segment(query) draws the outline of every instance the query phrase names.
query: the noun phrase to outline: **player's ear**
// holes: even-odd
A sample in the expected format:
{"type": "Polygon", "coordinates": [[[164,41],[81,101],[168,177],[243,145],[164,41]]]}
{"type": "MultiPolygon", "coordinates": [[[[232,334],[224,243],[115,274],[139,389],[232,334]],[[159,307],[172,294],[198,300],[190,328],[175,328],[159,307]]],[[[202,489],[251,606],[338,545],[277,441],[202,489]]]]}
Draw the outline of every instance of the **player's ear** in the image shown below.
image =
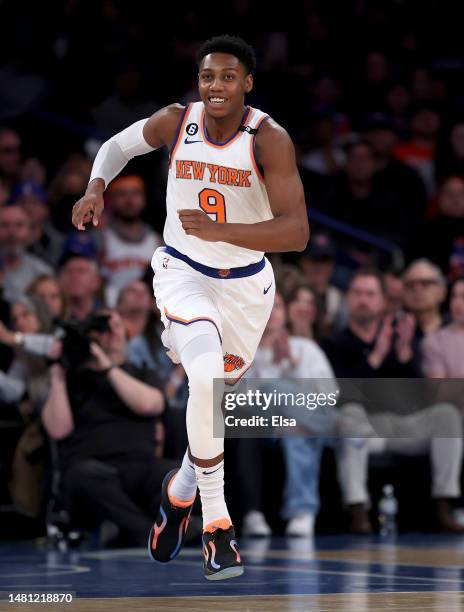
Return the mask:
{"type": "Polygon", "coordinates": [[[245,79],[245,93],[249,93],[252,91],[253,87],[253,76],[251,73],[247,75],[245,79]]]}

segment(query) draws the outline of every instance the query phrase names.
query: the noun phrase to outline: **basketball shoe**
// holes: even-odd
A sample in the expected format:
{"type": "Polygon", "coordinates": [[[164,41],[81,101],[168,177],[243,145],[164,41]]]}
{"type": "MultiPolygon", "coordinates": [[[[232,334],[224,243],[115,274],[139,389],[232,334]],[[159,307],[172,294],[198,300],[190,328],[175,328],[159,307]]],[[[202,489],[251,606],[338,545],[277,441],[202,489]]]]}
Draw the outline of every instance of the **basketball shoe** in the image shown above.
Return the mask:
{"type": "Polygon", "coordinates": [[[173,469],[167,473],[163,480],[161,494],[161,501],[156,521],[150,531],[148,545],[148,550],[149,554],[154,561],[165,563],[169,562],[177,556],[183,546],[192,508],[195,498],[185,502],[179,501],[178,505],[174,505],[168,495],[170,483],[179,469],[173,469]]]}

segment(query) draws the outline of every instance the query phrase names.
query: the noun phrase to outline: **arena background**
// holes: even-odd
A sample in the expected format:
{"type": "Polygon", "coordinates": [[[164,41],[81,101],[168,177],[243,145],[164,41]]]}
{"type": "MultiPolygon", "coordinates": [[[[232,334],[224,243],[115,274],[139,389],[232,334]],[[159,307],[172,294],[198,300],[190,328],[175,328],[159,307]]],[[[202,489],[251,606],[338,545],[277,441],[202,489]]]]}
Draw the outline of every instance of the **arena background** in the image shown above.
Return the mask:
{"type": "MultiPolygon", "coordinates": [[[[71,223],[71,209],[87,185],[92,160],[102,142],[131,123],[172,102],[197,100],[195,52],[204,39],[224,33],[241,36],[256,48],[257,68],[250,104],[267,112],[287,129],[295,144],[313,236],[320,235],[321,258],[335,263],[330,284],[343,293],[353,270],[366,264],[390,275],[392,304],[401,309],[403,287],[395,291],[410,261],[426,257],[439,266],[447,287],[464,273],[464,50],[458,3],[427,0],[337,2],[333,0],[294,2],[276,5],[237,0],[219,8],[217,3],[173,3],[71,0],[42,3],[0,1],[0,208],[32,195],[43,206],[35,227],[48,224],[58,232],[63,251],[57,255],[55,270],[74,252],[94,259],[104,269],[99,233],[94,232],[94,245],[75,235],[71,223]]],[[[400,504],[400,530],[434,530],[428,458],[401,459],[382,456],[372,461],[371,484],[372,507],[371,518],[376,529],[376,506],[384,483],[393,481],[400,504]]],[[[53,493],[49,480],[42,483],[46,496],[32,518],[13,506],[8,484],[14,448],[31,416],[19,418],[9,403],[10,425],[3,427],[1,538],[44,536],[48,497],[53,493]]],[[[160,235],[163,231],[168,151],[133,159],[122,173],[141,176],[146,186],[145,221],[160,235]]],[[[316,526],[319,533],[342,533],[348,528],[337,482],[333,450],[324,450],[320,482],[321,508],[316,526]]],[[[282,534],[285,525],[279,513],[285,471],[278,446],[269,443],[263,451],[268,470],[263,475],[263,501],[271,528],[282,534]]],[[[179,460],[185,440],[181,431],[185,396],[175,396],[172,421],[164,424],[164,456],[179,460]]],[[[271,258],[279,271],[282,263],[282,292],[290,269],[305,273],[298,254],[271,258]]],[[[5,299],[2,320],[8,329],[13,328],[9,299],[5,299]]],[[[0,369],[7,373],[13,354],[2,348],[0,369]]],[[[239,524],[243,513],[235,497],[231,508],[239,524]]],[[[448,301],[439,306],[444,323],[449,322],[448,301]]],[[[32,241],[27,248],[41,258],[39,245],[32,241]]],[[[337,326],[347,316],[341,304],[337,326]]],[[[98,296],[101,304],[108,297],[103,289],[98,296]]],[[[329,338],[332,327],[315,339],[329,338]]],[[[304,278],[311,284],[310,270],[304,278]]],[[[308,258],[314,244],[310,239],[308,258]]],[[[145,277],[150,286],[150,270],[145,277]]]]}

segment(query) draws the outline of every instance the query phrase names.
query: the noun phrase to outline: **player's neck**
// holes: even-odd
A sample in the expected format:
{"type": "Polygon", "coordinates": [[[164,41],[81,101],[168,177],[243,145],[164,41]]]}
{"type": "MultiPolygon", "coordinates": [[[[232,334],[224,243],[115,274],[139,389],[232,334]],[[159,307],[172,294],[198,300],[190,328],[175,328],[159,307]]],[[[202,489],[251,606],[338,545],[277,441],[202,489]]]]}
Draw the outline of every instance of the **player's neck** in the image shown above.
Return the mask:
{"type": "Polygon", "coordinates": [[[206,127],[209,138],[217,142],[225,142],[235,134],[242,123],[244,115],[247,109],[246,105],[243,105],[234,113],[221,118],[213,117],[206,112],[205,113],[205,117],[206,127]]]}

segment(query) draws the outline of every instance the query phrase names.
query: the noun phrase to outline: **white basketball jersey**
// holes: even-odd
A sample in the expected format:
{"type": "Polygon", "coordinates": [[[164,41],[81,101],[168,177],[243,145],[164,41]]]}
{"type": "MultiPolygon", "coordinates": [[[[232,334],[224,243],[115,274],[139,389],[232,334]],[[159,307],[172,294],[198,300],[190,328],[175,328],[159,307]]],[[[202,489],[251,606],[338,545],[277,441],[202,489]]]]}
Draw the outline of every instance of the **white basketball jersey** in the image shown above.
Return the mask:
{"type": "Polygon", "coordinates": [[[249,224],[268,220],[273,218],[263,178],[254,156],[255,132],[246,130],[257,129],[268,116],[259,110],[248,107],[243,120],[241,129],[227,141],[223,143],[214,142],[207,134],[203,101],[188,105],[180,122],[178,134],[171,153],[167,189],[167,216],[163,235],[165,243],[198,262],[216,268],[225,269],[244,266],[260,261],[264,253],[222,242],[208,242],[185,233],[178,217],[177,209],[192,209],[203,210],[215,222],[245,223],[249,224]]]}

